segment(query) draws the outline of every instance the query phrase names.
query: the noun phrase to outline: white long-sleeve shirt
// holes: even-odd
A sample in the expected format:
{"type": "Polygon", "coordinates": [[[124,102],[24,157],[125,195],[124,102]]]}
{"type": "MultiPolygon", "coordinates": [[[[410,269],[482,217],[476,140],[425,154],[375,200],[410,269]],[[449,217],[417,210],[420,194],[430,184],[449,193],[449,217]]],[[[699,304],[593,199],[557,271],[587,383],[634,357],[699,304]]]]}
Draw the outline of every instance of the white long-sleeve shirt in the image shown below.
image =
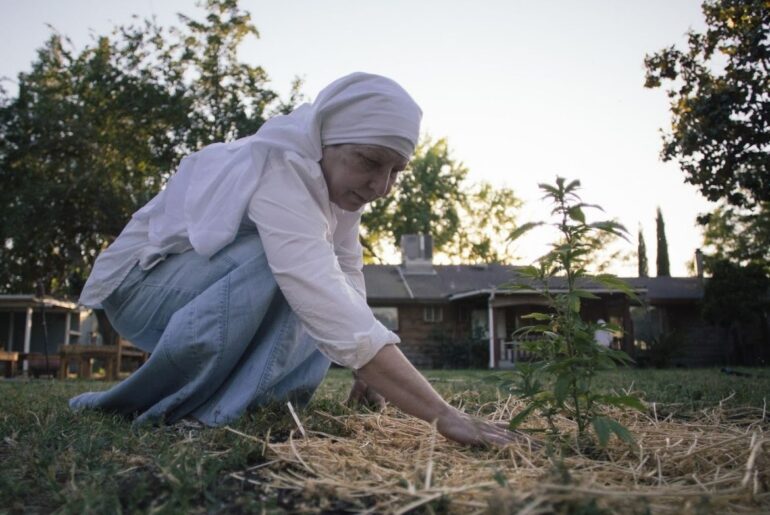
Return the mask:
{"type": "MultiPolygon", "coordinates": [[[[399,338],[376,320],[367,304],[362,269],[362,250],[358,235],[361,212],[346,212],[330,202],[327,187],[319,164],[290,151],[269,150],[255,188],[233,188],[228,199],[217,198],[216,202],[224,209],[245,204],[247,217],[256,224],[269,265],[284,296],[311,336],[317,341],[319,350],[336,363],[355,369],[362,367],[386,344],[399,343],[399,338]]],[[[162,242],[152,242],[150,222],[140,214],[148,209],[143,207],[133,218],[112,245],[99,256],[80,298],[81,304],[96,308],[118,286],[136,263],[147,270],[170,254],[180,253],[193,247],[183,223],[170,237],[166,235],[162,242]]],[[[241,167],[249,165],[254,156],[244,144],[234,145],[233,161],[241,167]]],[[[147,208],[165,212],[163,204],[169,202],[163,191],[151,201],[147,208]]],[[[191,180],[188,175],[173,180],[191,180]]]]}

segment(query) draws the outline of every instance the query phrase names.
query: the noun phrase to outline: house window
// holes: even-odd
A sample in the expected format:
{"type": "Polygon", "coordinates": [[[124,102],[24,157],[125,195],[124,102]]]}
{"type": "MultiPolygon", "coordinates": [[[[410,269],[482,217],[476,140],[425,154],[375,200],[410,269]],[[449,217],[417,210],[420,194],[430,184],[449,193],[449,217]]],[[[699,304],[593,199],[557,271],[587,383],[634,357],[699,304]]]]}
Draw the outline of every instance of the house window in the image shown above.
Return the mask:
{"type": "Polygon", "coordinates": [[[430,323],[437,323],[443,321],[443,308],[439,306],[425,306],[423,313],[423,321],[430,323]]]}
{"type": "Polygon", "coordinates": [[[399,327],[398,311],[397,307],[372,307],[372,312],[377,320],[378,320],[388,329],[392,331],[398,331],[399,327]]]}
{"type": "Polygon", "coordinates": [[[650,348],[654,343],[660,339],[663,333],[663,320],[661,311],[654,307],[634,307],[629,308],[633,325],[633,330],[634,344],[637,349],[646,350],[650,348]]]}
{"type": "Polygon", "coordinates": [[[471,312],[471,336],[473,340],[489,339],[489,312],[485,309],[476,309],[471,312]]]}

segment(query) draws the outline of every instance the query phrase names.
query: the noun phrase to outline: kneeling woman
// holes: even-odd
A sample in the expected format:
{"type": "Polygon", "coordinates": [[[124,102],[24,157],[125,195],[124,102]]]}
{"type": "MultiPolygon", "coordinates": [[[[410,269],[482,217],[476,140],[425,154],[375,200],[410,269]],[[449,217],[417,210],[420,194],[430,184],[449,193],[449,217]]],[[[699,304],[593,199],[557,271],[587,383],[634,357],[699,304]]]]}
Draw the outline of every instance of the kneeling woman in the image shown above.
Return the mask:
{"type": "Polygon", "coordinates": [[[357,371],[357,391],[366,385],[409,414],[433,422],[444,436],[468,444],[506,444],[513,434],[465,414],[447,404],[395,346],[400,339],[376,320],[367,305],[358,230],[364,204],[388,194],[400,172],[405,168],[418,139],[421,110],[399,85],[385,77],[356,73],[337,80],[323,90],[313,104],[303,104],[288,115],[271,118],[254,135],[229,143],[213,144],[185,158],[165,189],[135,214],[114,243],[98,257],[80,300],[83,305],[103,309],[118,333],[152,355],[138,371],[108,391],[82,394],[69,402],[74,409],[99,408],[137,417],[136,422],[173,422],[188,416],[212,426],[228,423],[252,408],[279,401],[307,402],[324,377],[331,360],[357,371]]]}

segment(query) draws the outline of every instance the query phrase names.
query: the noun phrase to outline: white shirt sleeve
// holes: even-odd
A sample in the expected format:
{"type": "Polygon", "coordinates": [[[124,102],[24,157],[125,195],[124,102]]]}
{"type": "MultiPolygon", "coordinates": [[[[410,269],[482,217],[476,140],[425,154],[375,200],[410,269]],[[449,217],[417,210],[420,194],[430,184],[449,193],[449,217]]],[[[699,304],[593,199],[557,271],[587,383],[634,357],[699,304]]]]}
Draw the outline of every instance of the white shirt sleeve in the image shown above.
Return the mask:
{"type": "MultiPolygon", "coordinates": [[[[344,255],[340,261],[335,253],[334,237],[336,220],[319,164],[289,152],[272,152],[248,208],[248,216],[257,226],[269,265],[280,289],[308,332],[317,342],[319,350],[332,360],[342,365],[355,369],[361,368],[386,344],[399,343],[399,338],[376,320],[359,288],[355,286],[359,280],[354,270],[358,265],[353,259],[354,246],[350,241],[352,229],[339,228],[346,233],[336,248],[344,255]],[[347,272],[342,270],[343,262],[347,272]]],[[[360,281],[363,288],[363,275],[360,281]]]]}
{"type": "Polygon", "coordinates": [[[363,270],[363,248],[360,242],[359,233],[361,211],[353,212],[344,211],[336,206],[332,205],[337,224],[333,239],[334,247],[341,269],[347,276],[352,286],[365,301],[366,299],[366,291],[363,270]]]}

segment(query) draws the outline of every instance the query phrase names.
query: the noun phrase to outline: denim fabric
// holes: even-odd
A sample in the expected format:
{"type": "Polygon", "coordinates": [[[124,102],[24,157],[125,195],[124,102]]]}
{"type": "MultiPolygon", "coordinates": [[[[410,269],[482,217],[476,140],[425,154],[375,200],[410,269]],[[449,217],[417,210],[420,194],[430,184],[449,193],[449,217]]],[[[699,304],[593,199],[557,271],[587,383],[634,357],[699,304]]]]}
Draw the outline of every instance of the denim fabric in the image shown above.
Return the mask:
{"type": "Polygon", "coordinates": [[[221,425],[236,419],[251,407],[289,400],[301,404],[307,402],[326,374],[330,361],[320,353],[279,290],[267,262],[258,233],[241,230],[235,241],[209,259],[190,251],[171,256],[147,271],[136,265],[118,288],[103,303],[105,312],[115,328],[123,337],[152,354],[147,362],[123,382],[106,391],[85,393],[70,400],[72,409],[98,408],[137,417],[134,423],[155,422],[171,423],[189,415],[208,425],[221,425]]]}

